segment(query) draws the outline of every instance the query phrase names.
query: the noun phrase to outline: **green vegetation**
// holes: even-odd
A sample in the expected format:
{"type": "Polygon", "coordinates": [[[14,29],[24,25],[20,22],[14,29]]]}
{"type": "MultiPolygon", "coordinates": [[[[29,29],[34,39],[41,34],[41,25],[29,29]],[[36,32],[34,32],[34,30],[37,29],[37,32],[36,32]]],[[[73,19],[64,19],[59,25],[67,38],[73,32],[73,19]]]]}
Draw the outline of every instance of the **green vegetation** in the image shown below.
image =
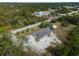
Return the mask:
{"type": "Polygon", "coordinates": [[[72,11],[76,11],[78,9],[74,7],[75,8],[70,8],[69,6],[69,8],[65,6],[62,6],[60,7],[59,8],[56,12],[64,14],[64,13],[68,13],[72,11]]]}
{"type": "MultiPolygon", "coordinates": [[[[46,4],[42,3],[29,3],[25,4],[24,2],[23,4],[21,3],[16,4],[18,3],[1,3],[0,6],[0,28],[1,28],[3,29],[0,29],[0,32],[6,31],[4,30],[6,29],[8,30],[18,28],[28,25],[33,24],[40,21],[47,20],[47,18],[43,17],[39,17],[41,18],[33,16],[32,17],[32,13],[36,11],[43,11],[46,10],[44,11],[48,10],[48,8],[54,9],[58,9],[59,11],[60,6],[64,11],[68,11],[66,10],[65,10],[63,6],[70,6],[70,7],[74,6],[76,9],[78,7],[78,3],[44,3],[46,4]],[[3,28],[4,27],[5,27],[5,29],[3,28]]],[[[58,11],[59,12],[53,13],[57,15],[56,13],[60,12],[58,11]]]]}
{"type": "Polygon", "coordinates": [[[31,6],[27,6],[26,4],[8,4],[4,3],[6,4],[0,4],[0,55],[9,56],[7,55],[17,56],[18,55],[19,56],[24,55],[22,56],[27,55],[35,55],[35,53],[30,51],[28,52],[27,53],[22,50],[23,48],[22,47],[18,47],[14,46],[12,42],[11,41],[10,42],[11,38],[8,34],[5,33],[8,32],[12,29],[18,28],[32,24],[36,23],[40,21],[47,20],[47,18],[41,17],[40,18],[38,17],[32,16],[32,14],[35,10],[32,6],[31,8],[32,4],[31,6]]]}
{"type": "Polygon", "coordinates": [[[52,24],[53,23],[46,22],[42,21],[44,22],[40,22],[42,23],[38,26],[41,28],[45,28],[50,27],[52,29],[53,29],[52,24]]]}
{"type": "Polygon", "coordinates": [[[34,32],[38,31],[42,28],[39,28],[38,26],[36,27],[30,28],[21,32],[16,33],[16,37],[19,39],[25,39],[26,37],[27,36],[33,33],[34,32]]]}
{"type": "Polygon", "coordinates": [[[58,48],[59,49],[55,50],[54,55],[61,55],[65,56],[63,55],[70,56],[75,56],[79,55],[79,45],[78,47],[79,43],[79,22],[78,24],[79,19],[79,15],[77,14],[78,15],[68,16],[68,15],[63,17],[61,20],[61,22],[65,21],[67,21],[69,23],[76,25],[78,27],[73,28],[71,32],[70,30],[69,37],[66,39],[68,40],[64,42],[62,47],[58,47],[58,48]],[[64,21],[62,21],[62,20],[63,20],[64,21]]]}
{"type": "Polygon", "coordinates": [[[0,33],[0,56],[30,56],[39,55],[37,54],[33,51],[30,50],[30,48],[27,52],[23,51],[23,47],[21,45],[17,47],[14,45],[13,44],[12,40],[11,42],[11,38],[9,34],[10,33],[0,33]]]}
{"type": "Polygon", "coordinates": [[[79,43],[79,26],[75,28],[74,28],[69,35],[68,42],[64,45],[66,45],[69,51],[70,52],[66,52],[68,56],[69,55],[79,55],[79,45],[78,47],[79,43]]]}
{"type": "Polygon", "coordinates": [[[61,47],[57,47],[56,51],[55,49],[54,55],[61,55],[65,56],[63,55],[68,56],[78,56],[79,54],[79,27],[74,28],[70,33],[67,41],[68,42],[64,42],[64,45],[61,47]]]}
{"type": "MultiPolygon", "coordinates": [[[[57,9],[57,11],[53,13],[51,13],[51,16],[58,16],[58,13],[67,13],[77,9],[79,7],[79,3],[44,3],[46,4],[42,3],[29,3],[25,4],[24,2],[23,4],[17,3],[19,4],[15,3],[0,3],[0,55],[9,56],[7,55],[13,56],[17,56],[17,55],[19,56],[24,55],[22,56],[27,55],[37,55],[36,53],[31,51],[30,48],[28,52],[24,52],[22,49],[23,47],[21,46],[17,47],[12,44],[12,41],[9,40],[11,39],[10,36],[5,32],[9,32],[9,30],[12,30],[16,28],[20,28],[31,24],[38,23],[36,22],[47,20],[47,18],[45,17],[36,17],[32,15],[33,12],[38,11],[45,11],[49,9],[47,8],[56,9],[57,9]],[[72,9],[68,9],[63,6],[75,7],[72,9]]],[[[61,17],[56,21],[59,21],[63,24],[61,25],[66,27],[68,24],[72,24],[78,26],[76,27],[71,31],[70,32],[69,37],[67,37],[67,41],[63,42],[63,45],[59,46],[55,48],[51,48],[51,47],[48,49],[52,56],[53,55],[69,55],[67,56],[74,55],[79,55],[79,45],[78,47],[79,43],[79,14],[73,14],[72,16],[68,15],[61,17]]],[[[32,33],[33,31],[37,31],[38,29],[40,30],[39,28],[37,29],[30,29],[29,31],[29,29],[19,34],[20,36],[20,37],[32,33]]],[[[47,22],[42,22],[40,26],[39,26],[40,28],[44,28],[48,27],[52,28],[52,24],[50,22],[50,24],[47,22]]],[[[51,21],[55,23],[55,20],[51,21]]],[[[42,54],[45,55],[47,54],[42,54]]],[[[16,35],[18,35],[17,33],[16,35]]]]}
{"type": "Polygon", "coordinates": [[[66,23],[64,24],[69,24],[70,23],[75,25],[79,25],[79,14],[77,14],[70,16],[71,15],[67,15],[59,18],[58,20],[61,22],[66,23]]]}
{"type": "Polygon", "coordinates": [[[4,56],[2,55],[7,56],[17,56],[18,54],[18,56],[22,55],[26,55],[26,53],[21,49],[23,48],[14,46],[10,40],[11,39],[9,35],[10,34],[5,33],[1,33],[3,34],[0,34],[0,55],[4,56]]]}
{"type": "Polygon", "coordinates": [[[8,30],[12,29],[19,28],[32,24],[36,23],[40,21],[47,20],[47,18],[43,17],[38,17],[32,16],[33,12],[34,12],[34,8],[32,7],[27,6],[27,7],[23,5],[17,4],[19,5],[15,4],[9,4],[11,5],[7,4],[0,4],[0,29],[1,27],[0,32],[1,32],[3,31],[1,30],[6,31],[6,28],[8,30]],[[15,5],[16,5],[16,6],[15,7],[15,5]],[[3,29],[3,27],[4,27],[4,28],[3,29]]]}

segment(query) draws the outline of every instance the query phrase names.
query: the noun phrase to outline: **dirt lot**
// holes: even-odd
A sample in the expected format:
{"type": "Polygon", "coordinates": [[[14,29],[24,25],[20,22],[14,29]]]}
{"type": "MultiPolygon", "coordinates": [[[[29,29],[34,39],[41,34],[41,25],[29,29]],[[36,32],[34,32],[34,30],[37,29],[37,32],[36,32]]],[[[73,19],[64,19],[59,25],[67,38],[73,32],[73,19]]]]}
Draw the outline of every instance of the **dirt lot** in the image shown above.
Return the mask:
{"type": "Polygon", "coordinates": [[[68,24],[67,27],[61,26],[61,23],[59,22],[53,23],[58,26],[56,27],[58,28],[54,29],[54,31],[59,38],[59,39],[63,41],[63,42],[66,41],[66,40],[68,36],[69,30],[70,32],[72,28],[73,29],[75,26],[76,25],[68,24]]]}

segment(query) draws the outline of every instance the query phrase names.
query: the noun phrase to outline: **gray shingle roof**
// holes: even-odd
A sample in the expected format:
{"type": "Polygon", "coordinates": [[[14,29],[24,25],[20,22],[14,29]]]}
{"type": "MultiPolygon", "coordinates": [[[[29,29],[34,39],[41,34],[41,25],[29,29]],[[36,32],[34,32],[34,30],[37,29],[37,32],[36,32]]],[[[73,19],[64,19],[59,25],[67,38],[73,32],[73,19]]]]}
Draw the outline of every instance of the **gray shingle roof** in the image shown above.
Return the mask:
{"type": "Polygon", "coordinates": [[[43,28],[43,29],[37,32],[33,32],[32,34],[35,38],[36,36],[36,39],[38,39],[48,34],[52,31],[50,28],[43,28]]]}

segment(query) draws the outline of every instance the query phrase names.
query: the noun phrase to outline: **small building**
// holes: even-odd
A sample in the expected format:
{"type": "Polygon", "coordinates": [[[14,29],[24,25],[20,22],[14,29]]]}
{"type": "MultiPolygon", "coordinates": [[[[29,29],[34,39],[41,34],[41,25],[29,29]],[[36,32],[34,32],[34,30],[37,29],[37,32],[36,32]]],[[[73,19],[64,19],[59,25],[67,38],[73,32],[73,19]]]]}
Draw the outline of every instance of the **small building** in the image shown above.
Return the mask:
{"type": "Polygon", "coordinates": [[[61,42],[55,34],[52,29],[48,28],[43,28],[43,29],[37,32],[33,32],[29,37],[27,45],[26,43],[25,45],[29,46],[31,49],[39,53],[42,53],[46,51],[45,49],[52,45],[54,48],[57,44],[61,44],[61,42]]]}

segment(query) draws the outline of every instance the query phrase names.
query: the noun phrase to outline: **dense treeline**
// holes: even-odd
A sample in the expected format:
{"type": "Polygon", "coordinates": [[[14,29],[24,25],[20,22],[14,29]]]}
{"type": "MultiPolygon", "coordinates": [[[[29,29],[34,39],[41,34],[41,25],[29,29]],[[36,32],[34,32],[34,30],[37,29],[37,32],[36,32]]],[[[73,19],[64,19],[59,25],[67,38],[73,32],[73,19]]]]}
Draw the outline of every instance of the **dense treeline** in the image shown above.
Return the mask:
{"type": "Polygon", "coordinates": [[[70,23],[75,25],[79,25],[79,14],[73,14],[75,15],[70,16],[72,15],[67,15],[59,18],[58,20],[61,22],[65,23],[66,24],[70,23]]]}
{"type": "Polygon", "coordinates": [[[10,4],[17,6],[15,5],[20,6],[25,6],[29,7],[27,6],[32,7],[38,9],[44,10],[50,8],[48,7],[52,8],[56,8],[62,6],[73,6],[78,7],[79,5],[79,3],[77,2],[68,2],[70,3],[66,2],[68,3],[64,2],[60,2],[62,3],[17,3],[19,4],[15,3],[7,3],[9,4],[5,3],[7,5],[12,5],[10,4]]]}

